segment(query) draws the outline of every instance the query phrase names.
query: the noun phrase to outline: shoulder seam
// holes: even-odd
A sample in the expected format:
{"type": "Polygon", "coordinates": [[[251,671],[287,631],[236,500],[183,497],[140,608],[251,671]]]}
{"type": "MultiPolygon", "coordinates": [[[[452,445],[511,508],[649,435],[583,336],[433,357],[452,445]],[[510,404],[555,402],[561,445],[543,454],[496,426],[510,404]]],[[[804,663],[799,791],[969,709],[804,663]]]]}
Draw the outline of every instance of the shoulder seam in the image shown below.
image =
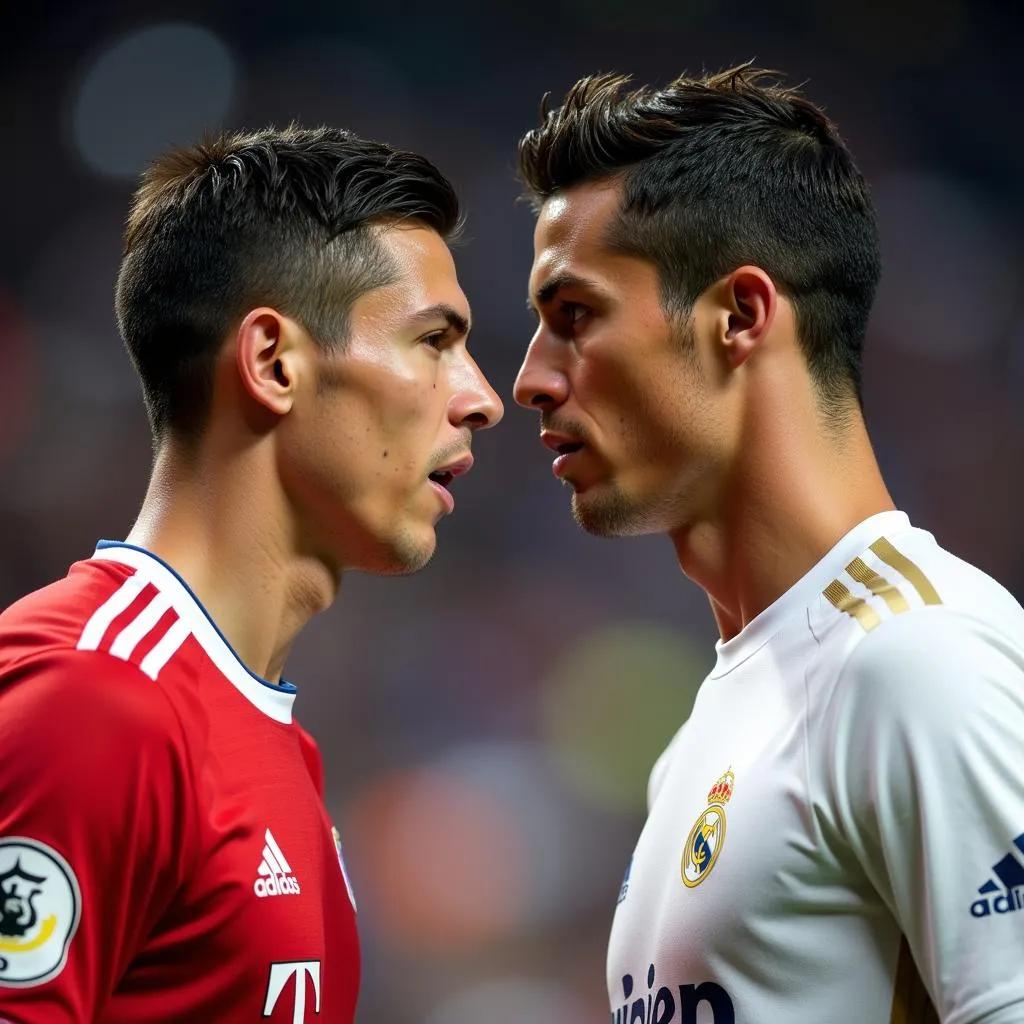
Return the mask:
{"type": "Polygon", "coordinates": [[[807,629],[815,643],[814,657],[805,662],[803,672],[804,705],[803,714],[803,756],[809,815],[817,844],[820,849],[824,844],[824,837],[818,817],[814,810],[814,793],[812,775],[810,731],[810,713],[811,703],[809,677],[812,663],[816,663],[821,654],[821,640],[814,631],[811,613],[809,607],[805,612],[807,629]]]}
{"type": "MultiPolygon", "coordinates": [[[[163,686],[159,684],[155,678],[150,678],[139,666],[134,666],[147,681],[150,686],[159,691],[176,724],[184,762],[183,769],[187,775],[193,815],[192,848],[189,852],[189,870],[182,873],[179,884],[183,883],[184,879],[195,875],[195,864],[199,856],[200,849],[198,837],[201,814],[199,801],[200,797],[198,782],[194,772],[193,751],[185,725],[177,708],[171,700],[163,686]]],[[[134,664],[129,661],[124,664],[134,664]]]]}

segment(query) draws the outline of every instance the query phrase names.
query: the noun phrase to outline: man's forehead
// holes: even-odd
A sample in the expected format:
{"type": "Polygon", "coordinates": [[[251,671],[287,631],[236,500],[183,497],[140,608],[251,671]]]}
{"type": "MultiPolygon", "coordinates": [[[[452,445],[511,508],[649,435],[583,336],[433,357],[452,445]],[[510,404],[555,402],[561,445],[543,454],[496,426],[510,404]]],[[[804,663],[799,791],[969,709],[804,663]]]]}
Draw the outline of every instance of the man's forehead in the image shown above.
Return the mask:
{"type": "Polygon", "coordinates": [[[419,274],[427,273],[447,275],[455,273],[454,261],[448,244],[435,230],[414,221],[381,226],[377,230],[377,236],[393,263],[403,271],[419,274]]]}
{"type": "Polygon", "coordinates": [[[620,185],[605,181],[595,183],[585,183],[559,193],[547,199],[541,209],[536,226],[535,237],[550,242],[556,242],[570,239],[582,241],[600,241],[609,223],[620,208],[620,185]]]}
{"type": "Polygon", "coordinates": [[[608,183],[588,183],[555,195],[545,202],[540,212],[535,230],[535,257],[532,278],[534,284],[543,284],[543,278],[566,273],[588,276],[585,266],[610,252],[606,242],[609,224],[619,210],[619,188],[608,183]]]}
{"type": "Polygon", "coordinates": [[[354,310],[356,317],[360,316],[386,324],[396,329],[431,328],[445,321],[459,333],[469,334],[471,322],[471,309],[465,294],[457,284],[450,287],[433,287],[408,276],[366,293],[358,299],[354,310]]]}
{"type": "Polygon", "coordinates": [[[353,307],[351,317],[356,328],[397,332],[438,329],[446,323],[460,334],[469,334],[471,321],[471,311],[467,298],[457,282],[451,281],[439,286],[438,281],[430,282],[414,275],[405,274],[359,296],[353,307]]]}
{"type": "Polygon", "coordinates": [[[464,318],[469,316],[468,303],[459,283],[453,257],[445,240],[433,230],[413,224],[388,227],[380,236],[391,259],[392,271],[387,282],[375,292],[377,300],[389,304],[394,315],[401,317],[418,314],[423,308],[442,304],[454,307],[464,318]]]}

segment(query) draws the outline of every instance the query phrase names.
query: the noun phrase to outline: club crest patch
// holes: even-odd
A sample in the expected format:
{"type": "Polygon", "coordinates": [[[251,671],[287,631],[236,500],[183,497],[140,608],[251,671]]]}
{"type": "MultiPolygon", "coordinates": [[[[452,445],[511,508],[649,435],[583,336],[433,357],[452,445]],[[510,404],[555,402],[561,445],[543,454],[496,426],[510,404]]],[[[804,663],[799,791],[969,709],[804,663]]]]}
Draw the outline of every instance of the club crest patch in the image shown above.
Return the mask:
{"type": "Polygon", "coordinates": [[[727,825],[725,806],[732,797],[735,780],[733,771],[729,768],[713,785],[708,795],[708,805],[695,822],[686,840],[681,862],[681,878],[686,886],[692,888],[702,883],[711,871],[724,845],[727,825]]]}
{"type": "Polygon", "coordinates": [[[67,861],[50,847],[29,837],[0,838],[0,985],[25,987],[40,984],[57,976],[65,966],[71,940],[77,928],[81,913],[81,893],[76,877],[67,861]]]}

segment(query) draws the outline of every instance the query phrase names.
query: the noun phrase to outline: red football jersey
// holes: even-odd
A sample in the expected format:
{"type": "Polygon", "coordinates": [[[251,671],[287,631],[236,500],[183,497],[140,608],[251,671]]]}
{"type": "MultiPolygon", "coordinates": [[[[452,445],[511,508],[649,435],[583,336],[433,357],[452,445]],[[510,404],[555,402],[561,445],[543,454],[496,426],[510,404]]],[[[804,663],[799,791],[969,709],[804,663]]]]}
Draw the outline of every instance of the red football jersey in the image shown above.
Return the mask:
{"type": "Polygon", "coordinates": [[[291,717],[295,687],[266,683],[245,668],[187,586],[169,567],[142,549],[102,543],[91,560],[75,564],[66,578],[18,602],[0,616],[0,1018],[18,1024],[159,1024],[350,1022],[354,1015],[360,970],[354,907],[337,837],[322,802],[322,769],[315,743],[291,717]]]}

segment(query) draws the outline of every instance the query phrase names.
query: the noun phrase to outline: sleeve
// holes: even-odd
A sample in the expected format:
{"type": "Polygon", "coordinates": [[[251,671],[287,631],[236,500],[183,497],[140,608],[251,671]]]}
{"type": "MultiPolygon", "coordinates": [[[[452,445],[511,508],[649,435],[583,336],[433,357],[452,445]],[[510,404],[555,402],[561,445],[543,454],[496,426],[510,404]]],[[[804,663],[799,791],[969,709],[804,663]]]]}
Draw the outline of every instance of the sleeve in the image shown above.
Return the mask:
{"type": "Polygon", "coordinates": [[[922,980],[944,1024],[1017,1024],[1024,1019],[1024,672],[1020,647],[981,623],[949,609],[895,618],[863,639],[847,661],[834,692],[829,749],[832,798],[850,847],[902,929],[922,980]]]}
{"type": "Polygon", "coordinates": [[[58,651],[7,671],[0,680],[0,1019],[16,1024],[92,1024],[181,881],[193,796],[180,723],[162,690],[135,667],[101,652],[58,651]]]}
{"type": "Polygon", "coordinates": [[[307,731],[296,722],[295,726],[304,762],[314,783],[318,795],[324,799],[324,774],[322,758],[317,743],[307,731]]]}
{"type": "Polygon", "coordinates": [[[651,812],[672,764],[676,748],[686,727],[685,722],[676,733],[656,760],[648,777],[647,792],[647,812],[651,812]]]}

